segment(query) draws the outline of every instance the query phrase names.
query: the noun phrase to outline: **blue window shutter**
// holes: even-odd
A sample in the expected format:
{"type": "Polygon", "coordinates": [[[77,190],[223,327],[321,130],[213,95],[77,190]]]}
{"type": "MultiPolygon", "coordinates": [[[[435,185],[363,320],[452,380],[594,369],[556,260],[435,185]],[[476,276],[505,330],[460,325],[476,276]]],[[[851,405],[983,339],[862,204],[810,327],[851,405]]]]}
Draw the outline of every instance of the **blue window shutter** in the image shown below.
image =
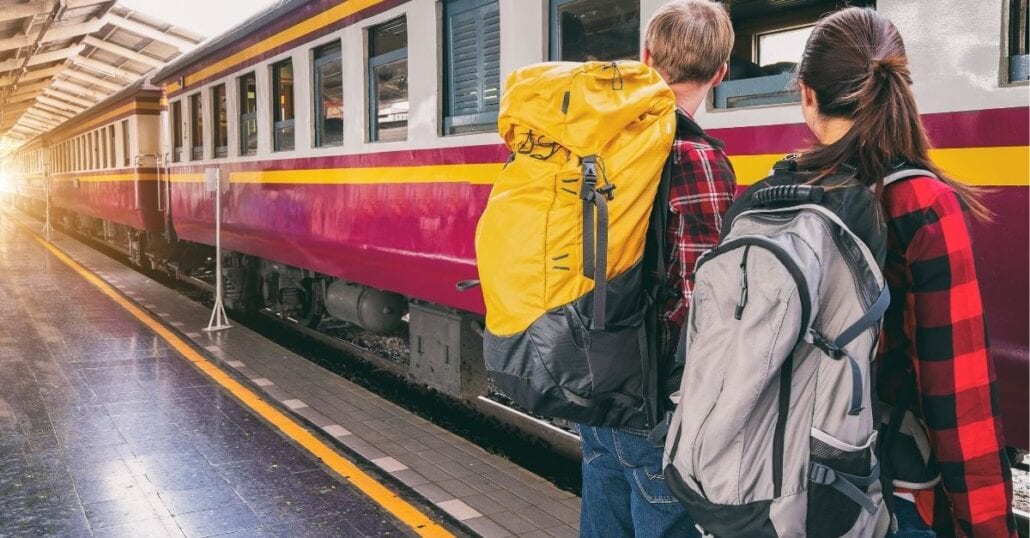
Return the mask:
{"type": "Polygon", "coordinates": [[[499,106],[499,58],[500,54],[499,33],[499,12],[497,0],[457,0],[446,3],[447,61],[447,72],[448,102],[445,128],[448,133],[464,128],[492,124],[496,119],[499,106]]]}

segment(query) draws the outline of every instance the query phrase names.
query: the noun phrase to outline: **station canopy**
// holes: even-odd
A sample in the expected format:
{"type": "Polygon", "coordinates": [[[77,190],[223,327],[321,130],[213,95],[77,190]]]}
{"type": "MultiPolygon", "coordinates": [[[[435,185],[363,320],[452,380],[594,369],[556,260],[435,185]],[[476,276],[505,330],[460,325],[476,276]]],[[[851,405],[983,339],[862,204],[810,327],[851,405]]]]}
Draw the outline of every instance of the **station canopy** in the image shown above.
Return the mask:
{"type": "Polygon", "coordinates": [[[114,0],[0,0],[0,156],[63,123],[194,47],[203,40],[202,36],[122,6],[114,0]]]}

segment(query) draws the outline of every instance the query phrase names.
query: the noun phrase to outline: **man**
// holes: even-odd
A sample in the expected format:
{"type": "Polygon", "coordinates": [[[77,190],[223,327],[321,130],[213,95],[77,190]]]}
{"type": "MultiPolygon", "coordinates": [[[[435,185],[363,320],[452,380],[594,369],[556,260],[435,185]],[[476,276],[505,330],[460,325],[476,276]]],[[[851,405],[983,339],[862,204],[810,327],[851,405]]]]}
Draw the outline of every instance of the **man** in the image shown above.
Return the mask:
{"type": "MultiPolygon", "coordinates": [[[[721,233],[721,219],[731,202],[735,187],[734,173],[720,142],[708,136],[692,118],[712,88],[720,84],[726,74],[735,33],[723,4],[709,0],[673,0],[657,10],[646,31],[643,61],[659,73],[674,92],[678,106],[676,138],[669,158],[672,162],[668,227],[666,238],[668,284],[676,292],[663,307],[658,347],[661,356],[659,377],[666,385],[666,395],[676,390],[680,381],[675,363],[675,352],[690,301],[694,265],[699,256],[716,245],[721,233]]],[[[583,448],[583,485],[580,534],[587,537],[638,536],[699,536],[697,530],[680,503],[670,493],[662,477],[662,445],[648,440],[649,431],[600,427],[580,426],[583,448]]]]}

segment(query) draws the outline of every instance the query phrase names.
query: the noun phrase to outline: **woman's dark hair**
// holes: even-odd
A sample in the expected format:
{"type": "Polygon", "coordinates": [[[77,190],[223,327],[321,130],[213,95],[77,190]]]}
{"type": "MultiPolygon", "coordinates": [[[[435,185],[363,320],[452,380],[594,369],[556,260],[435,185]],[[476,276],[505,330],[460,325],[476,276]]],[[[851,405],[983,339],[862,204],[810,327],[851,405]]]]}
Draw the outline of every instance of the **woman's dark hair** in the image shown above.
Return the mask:
{"type": "Polygon", "coordinates": [[[808,39],[798,72],[798,79],[815,92],[820,114],[829,117],[853,119],[854,125],[840,140],[828,145],[820,144],[798,156],[799,168],[816,172],[816,180],[829,175],[846,163],[856,166],[858,179],[882,195],[883,179],[894,165],[903,162],[931,171],[953,188],[977,219],[988,220],[991,214],[979,199],[980,190],[947,177],[929,159],[930,144],[921,122],[911,86],[912,81],[902,37],[892,23],[873,9],[852,7],[831,14],[819,22],[808,39]]]}

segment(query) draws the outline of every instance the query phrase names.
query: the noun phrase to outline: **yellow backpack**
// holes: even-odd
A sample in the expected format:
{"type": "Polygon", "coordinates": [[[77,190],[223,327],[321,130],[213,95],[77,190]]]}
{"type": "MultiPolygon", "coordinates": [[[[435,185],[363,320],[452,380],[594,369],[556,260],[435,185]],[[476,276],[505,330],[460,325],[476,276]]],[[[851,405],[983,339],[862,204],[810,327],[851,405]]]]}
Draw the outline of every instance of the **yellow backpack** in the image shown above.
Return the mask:
{"type": "Polygon", "coordinates": [[[648,242],[648,230],[662,224],[667,210],[653,208],[676,127],[675,97],[656,71],[638,62],[538,63],[510,74],[500,108],[499,129],[513,156],[498,177],[476,231],[477,264],[486,306],[485,354],[487,369],[497,386],[520,405],[536,413],[595,425],[654,424],[655,335],[653,271],[645,270],[645,244],[660,241],[664,227],[648,242]]]}

